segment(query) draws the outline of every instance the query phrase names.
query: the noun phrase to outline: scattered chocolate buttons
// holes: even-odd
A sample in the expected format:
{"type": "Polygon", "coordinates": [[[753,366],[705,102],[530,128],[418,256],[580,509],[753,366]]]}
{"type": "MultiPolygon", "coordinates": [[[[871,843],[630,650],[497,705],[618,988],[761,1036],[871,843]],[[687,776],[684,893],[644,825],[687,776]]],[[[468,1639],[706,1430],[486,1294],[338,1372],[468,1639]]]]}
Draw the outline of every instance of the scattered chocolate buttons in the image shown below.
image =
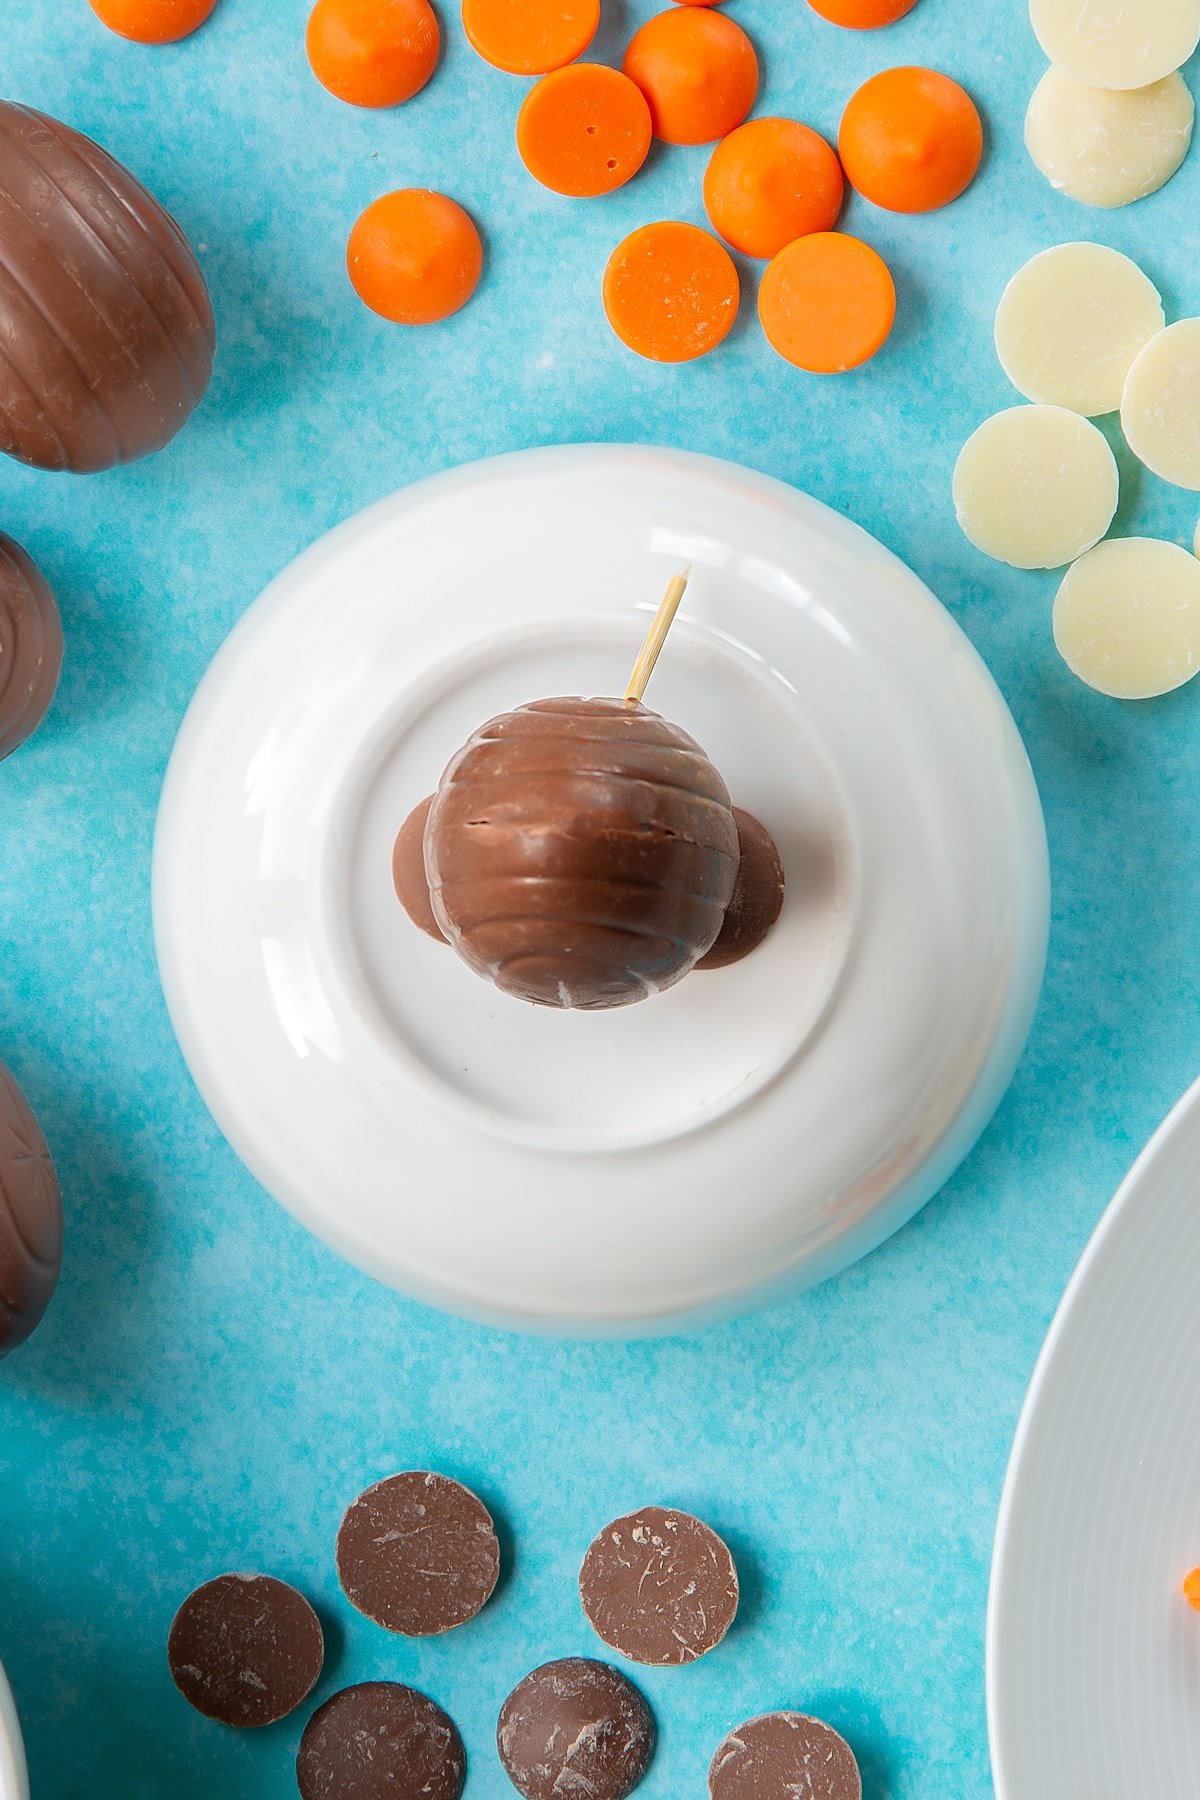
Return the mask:
{"type": "Polygon", "coordinates": [[[182,1695],[203,1715],[232,1727],[262,1727],[283,1719],[306,1699],[320,1676],[324,1655],[322,1627],[310,1604],[298,1591],[276,1578],[260,1575],[223,1574],[196,1589],[180,1607],[169,1633],[168,1658],[172,1675],[182,1695]]]}
{"type": "Polygon", "coordinates": [[[542,1665],[523,1680],[509,1696],[501,1712],[497,1734],[498,1753],[507,1775],[525,1800],[565,1800],[566,1795],[588,1800],[625,1800],[646,1774],[653,1756],[656,1737],[655,1721],[643,1696],[622,1674],[605,1664],[583,1658],[569,1658],[542,1665]]]}
{"type": "Polygon", "coordinates": [[[346,1512],[337,1539],[338,1576],[351,1603],[363,1614],[392,1632],[418,1637],[441,1634],[474,1618],[493,1594],[499,1574],[499,1548],[491,1515],[474,1494],[457,1482],[435,1473],[412,1471],[386,1478],[365,1491],[346,1512]]]}
{"type": "Polygon", "coordinates": [[[676,1666],[693,1662],[716,1647],[725,1636],[738,1610],[739,1583],[732,1557],[724,1542],[704,1523],[687,1513],[652,1507],[622,1517],[605,1528],[589,1548],[579,1578],[584,1612],[603,1641],[631,1660],[654,1666],[676,1666]]]}
{"type": "Polygon", "coordinates": [[[719,1747],[710,1767],[708,1783],[711,1800],[801,1800],[862,1800],[862,1785],[858,1764],[848,1744],[837,1732],[820,1720],[794,1712],[778,1712],[754,1718],[730,1733],[719,1747]]]}
{"type": "Polygon", "coordinates": [[[466,1755],[459,1732],[447,1714],[425,1695],[401,1684],[380,1681],[351,1686],[336,1693],[315,1712],[303,1734],[297,1759],[297,1780],[302,1800],[459,1800],[466,1778],[466,1755]]]}

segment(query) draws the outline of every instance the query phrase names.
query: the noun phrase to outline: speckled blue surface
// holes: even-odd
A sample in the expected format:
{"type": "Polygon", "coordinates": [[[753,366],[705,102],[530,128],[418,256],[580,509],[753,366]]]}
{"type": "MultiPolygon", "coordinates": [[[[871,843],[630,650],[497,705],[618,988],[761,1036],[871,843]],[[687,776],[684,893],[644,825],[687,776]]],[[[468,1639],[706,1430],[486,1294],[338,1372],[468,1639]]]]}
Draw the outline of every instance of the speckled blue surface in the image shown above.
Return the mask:
{"type": "MultiPolygon", "coordinates": [[[[592,1530],[629,1505],[664,1496],[724,1529],[740,1558],[747,1599],[728,1645],[699,1667],[644,1677],[663,1729],[645,1800],[695,1796],[721,1733],[749,1713],[786,1703],[818,1710],[846,1731],[862,1758],[868,1800],[988,1793],[982,1640],[990,1541],[1011,1432],[1043,1331],[1076,1257],[1133,1151],[1197,1070],[1200,696],[1123,709],[1076,686],[1054,657],[1048,617],[1054,581],[989,565],[958,536],[948,495],[955,450],[980,417],[1013,399],[990,347],[991,313],[1006,277],[1036,248],[1093,235],[1139,255],[1177,313],[1200,310],[1200,160],[1155,199],[1111,216],[1054,197],[1023,155],[1020,120],[1041,63],[1019,0],[927,0],[889,33],[852,36],[820,23],[799,0],[733,0],[765,56],[764,104],[834,132],[842,101],[864,75],[893,62],[930,61],[965,80],[987,111],[989,160],[970,196],[941,216],[902,220],[855,202],[848,221],[890,257],[900,282],[900,323],[887,352],[860,374],[820,383],[774,359],[747,308],[733,338],[706,362],[672,371],[634,361],[607,332],[597,294],[606,253],[632,225],[664,215],[698,219],[704,151],[658,152],[637,183],[603,203],[560,202],[524,176],[511,136],[522,87],[476,60],[446,7],[447,55],[432,85],[404,110],[373,116],[341,107],[312,82],[302,52],[305,0],[225,0],[195,39],[155,51],[110,38],[82,0],[25,0],[4,10],[2,89],[96,135],[175,211],[200,251],[220,321],[218,373],[205,408],[166,454],[126,471],[79,482],[0,466],[0,524],[27,544],[59,590],[70,650],[58,704],[39,737],[0,769],[0,1046],[41,1114],[65,1187],[69,1252],[58,1301],[38,1337],[0,1367],[0,1646],[26,1726],[35,1800],[288,1796],[301,1717],[252,1737],[228,1733],[193,1714],[172,1689],[163,1651],[172,1611],[193,1583],[225,1568],[262,1568],[296,1580],[321,1606],[332,1649],[320,1694],[365,1676],[411,1678],[455,1713],[471,1752],[469,1800],[509,1795],[490,1743],[505,1692],[537,1660],[596,1648],[576,1606],[575,1572],[592,1530]],[[990,662],[1026,736],[1047,809],[1057,893],[1048,986],[1029,1052],[994,1126],[947,1191],[888,1247],[822,1292],[700,1337],[625,1347],[528,1342],[439,1317],[372,1285],[304,1234],[246,1176],[209,1121],[176,1052],[154,973],[148,908],[148,859],[160,776],[183,709],[211,654],[268,578],[324,529],[415,476],[500,449],[591,438],[676,444],[736,458],[807,488],[877,533],[935,587],[990,662]],[[441,1467],[477,1485],[504,1521],[509,1579],[482,1618],[448,1640],[409,1645],[360,1620],[338,1594],[331,1549],[342,1506],[371,1479],[414,1463],[441,1467]],[[448,325],[409,335],[369,316],[347,289],[342,248],[352,218],[378,192],[415,182],[445,187],[473,208],[488,234],[488,275],[475,303],[448,325]]],[[[1190,542],[1196,502],[1129,466],[1120,524],[1190,542]]],[[[607,0],[601,51],[615,55],[643,8],[607,0]]]]}

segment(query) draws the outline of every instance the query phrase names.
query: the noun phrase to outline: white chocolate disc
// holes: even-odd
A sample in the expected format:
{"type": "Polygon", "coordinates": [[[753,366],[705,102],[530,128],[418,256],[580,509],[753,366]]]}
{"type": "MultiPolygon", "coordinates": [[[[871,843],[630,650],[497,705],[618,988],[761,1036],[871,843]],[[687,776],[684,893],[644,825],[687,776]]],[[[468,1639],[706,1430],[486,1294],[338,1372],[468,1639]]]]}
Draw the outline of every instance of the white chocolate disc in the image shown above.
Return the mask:
{"type": "Polygon", "coordinates": [[[1139,351],[1164,328],[1165,317],[1158,291],[1133,260],[1104,245],[1080,242],[1061,245],[1036,255],[1013,276],[1002,297],[995,320],[995,342],[1001,364],[1013,385],[1029,400],[1061,406],[1091,418],[1113,412],[1120,407],[1126,377],[1139,351]]]}
{"type": "Polygon", "coordinates": [[[1200,42],[1200,0],[1030,0],[1030,17],[1038,40],[1049,59],[1080,81],[1096,87],[1124,90],[1145,87],[1182,67],[1200,42]]]}
{"type": "Polygon", "coordinates": [[[1094,425],[1064,407],[1018,406],[989,418],[970,437],[959,456],[952,482],[958,522],[969,540],[988,555],[1019,568],[1056,568],[1074,560],[1105,536],[1116,510],[1119,488],[1117,465],[1106,439],[1094,425]]]}
{"type": "Polygon", "coordinates": [[[1056,646],[1071,670],[1093,689],[1117,699],[1143,699],[1166,693],[1188,682],[1200,669],[1200,561],[1176,544],[1144,537],[1108,540],[1075,563],[1064,578],[1055,601],[1053,619],[1056,646]]]}
{"type": "Polygon", "coordinates": [[[1136,357],[1127,377],[1121,405],[1121,422],[1131,450],[1150,470],[1178,487],[1200,491],[1200,317],[1176,322],[1154,337],[1136,357]]]}
{"type": "Polygon", "coordinates": [[[1187,154],[1192,138],[1195,109],[1191,91],[1177,72],[1142,88],[1120,91],[1085,85],[1060,68],[1051,67],[1036,88],[1026,116],[1025,141],[1033,161],[1054,188],[1070,198],[1099,209],[1121,207],[1157,191],[1175,174],[1187,154]]]}

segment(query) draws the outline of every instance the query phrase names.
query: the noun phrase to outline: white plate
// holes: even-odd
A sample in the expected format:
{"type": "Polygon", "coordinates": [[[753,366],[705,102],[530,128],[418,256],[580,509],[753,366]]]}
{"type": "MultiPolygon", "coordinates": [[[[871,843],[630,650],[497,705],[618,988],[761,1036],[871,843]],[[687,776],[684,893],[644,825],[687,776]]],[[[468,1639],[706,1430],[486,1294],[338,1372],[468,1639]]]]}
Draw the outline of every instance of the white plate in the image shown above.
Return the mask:
{"type": "Polygon", "coordinates": [[[1198,1083],[1160,1128],[1120,1189],[1076,1271],[1043,1350],[1018,1429],[996,1538],[988,1632],[988,1697],[997,1800],[1195,1800],[1200,1793],[1200,1619],[1181,1598],[1182,1577],[1200,1561],[1200,1094],[1198,1083]]]}
{"type": "Polygon", "coordinates": [[[19,1723],[12,1695],[2,1667],[0,1667],[0,1800],[29,1800],[26,1766],[19,1723]]]}
{"type": "Polygon", "coordinates": [[[215,658],[181,730],[163,793],[155,851],[155,930],[166,998],[187,1060],[220,1126],[267,1188],[340,1252],[394,1286],[461,1311],[526,1327],[639,1331],[711,1316],[780,1285],[820,1279],[874,1246],[931,1195],[970,1146],[1000,1098],[1024,1041],[1042,976],[1048,911],[1045,839],[1036,791],[1016,729],[982,663],[930,592],[877,542],[814,501],[742,468],[655,450],[583,447],[506,457],[416,485],[337,529],[274,582],[215,658]],[[503,997],[408,923],[392,893],[389,855],[396,830],[473,728],[490,715],[546,693],[619,692],[667,577],[689,562],[695,574],[648,700],[705,744],[740,803],[764,818],[779,840],[789,883],[784,915],[766,944],[743,964],[608,1015],[545,1012],[503,997]]]}

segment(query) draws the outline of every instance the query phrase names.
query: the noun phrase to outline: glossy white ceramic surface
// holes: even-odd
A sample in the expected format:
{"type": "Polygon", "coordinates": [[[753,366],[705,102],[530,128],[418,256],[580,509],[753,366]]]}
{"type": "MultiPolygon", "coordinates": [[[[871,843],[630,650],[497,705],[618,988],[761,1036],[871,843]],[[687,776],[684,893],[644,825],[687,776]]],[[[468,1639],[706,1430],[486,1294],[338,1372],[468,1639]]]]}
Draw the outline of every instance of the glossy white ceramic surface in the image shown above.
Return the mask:
{"type": "Polygon", "coordinates": [[[1037,1367],[1015,1440],[996,1537],[988,1634],[988,1702],[997,1800],[1191,1800],[1200,1793],[1200,1618],[1182,1599],[1181,1580],[1200,1559],[1200,1084],[1196,1085],[1161,1127],[1118,1192],[1071,1281],[1037,1367]]]}
{"type": "Polygon", "coordinates": [[[582,447],[505,457],[420,483],[338,528],[275,581],[219,652],[183,724],[164,789],[155,850],[155,924],[163,986],[184,1053],[218,1123],[265,1186],[337,1250],[385,1281],[441,1305],[523,1328],[642,1332],[715,1316],[779,1288],[820,1279],[881,1242],[936,1190],[973,1142],[1003,1093],[1028,1030],[1044,966],[1049,884],[1041,813],[1024,749],[996,688],[963,634],[913,573],[848,521],[783,485],[733,466],[658,450],[582,447]],[[489,715],[543,694],[619,692],[667,577],[691,563],[693,583],[646,699],[703,743],[740,803],[762,816],[780,843],[789,884],[783,919],[761,950],[728,972],[694,975],[656,999],[603,1016],[535,1011],[497,993],[409,924],[392,894],[389,853],[396,830],[473,728],[489,715]]]}
{"type": "Polygon", "coordinates": [[[29,1800],[26,1766],[20,1727],[13,1698],[2,1667],[0,1667],[0,1800],[29,1800]]]}

